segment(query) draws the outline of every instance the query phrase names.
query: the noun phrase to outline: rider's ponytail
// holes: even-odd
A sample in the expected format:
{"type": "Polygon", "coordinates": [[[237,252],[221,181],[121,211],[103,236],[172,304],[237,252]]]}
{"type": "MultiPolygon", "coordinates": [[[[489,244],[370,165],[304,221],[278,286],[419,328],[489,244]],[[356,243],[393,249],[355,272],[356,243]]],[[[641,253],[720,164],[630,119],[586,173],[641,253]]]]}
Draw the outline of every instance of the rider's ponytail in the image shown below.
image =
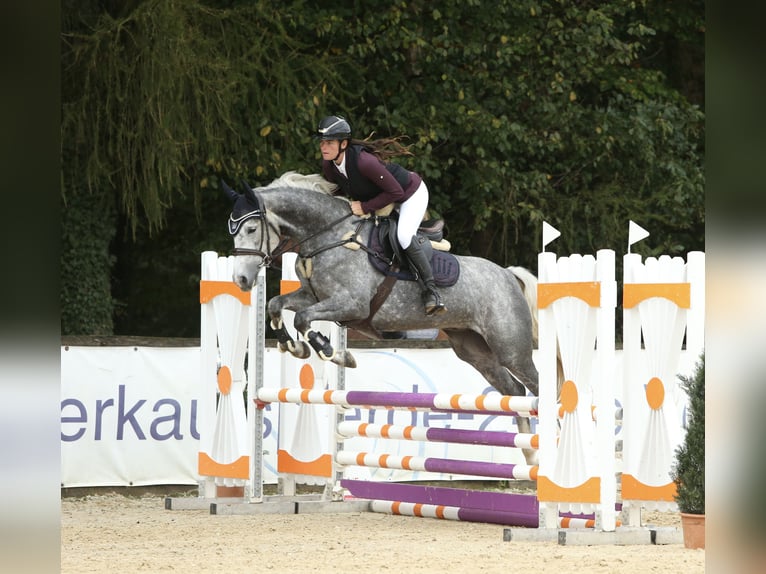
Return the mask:
{"type": "Polygon", "coordinates": [[[410,150],[411,145],[406,146],[399,142],[404,139],[407,139],[406,136],[400,136],[389,138],[372,139],[374,133],[363,140],[358,140],[352,139],[350,144],[361,145],[367,151],[377,157],[382,161],[386,161],[392,158],[402,156],[412,156],[414,155],[410,150]]]}

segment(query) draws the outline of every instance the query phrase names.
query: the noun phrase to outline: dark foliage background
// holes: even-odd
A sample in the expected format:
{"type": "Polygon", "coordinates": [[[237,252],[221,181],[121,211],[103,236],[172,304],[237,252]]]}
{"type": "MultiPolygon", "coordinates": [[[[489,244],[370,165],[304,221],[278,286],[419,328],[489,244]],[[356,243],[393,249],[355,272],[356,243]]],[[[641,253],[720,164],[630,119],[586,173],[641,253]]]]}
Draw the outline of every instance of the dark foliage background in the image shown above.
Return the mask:
{"type": "Polygon", "coordinates": [[[61,133],[62,179],[61,334],[109,334],[196,337],[199,329],[198,303],[199,257],[203,250],[227,251],[231,244],[224,225],[229,209],[220,191],[220,179],[266,183],[286,170],[317,171],[320,155],[309,135],[320,118],[332,112],[346,115],[358,136],[407,135],[415,156],[405,163],[427,178],[433,209],[445,217],[454,251],[535,269],[544,219],[563,233],[551,248],[561,253],[592,253],[605,247],[623,254],[631,218],[652,233],[633,252],[678,255],[704,248],[704,2],[464,1],[310,1],[136,0],[129,2],[66,0],[62,3],[61,50],[61,133]]]}

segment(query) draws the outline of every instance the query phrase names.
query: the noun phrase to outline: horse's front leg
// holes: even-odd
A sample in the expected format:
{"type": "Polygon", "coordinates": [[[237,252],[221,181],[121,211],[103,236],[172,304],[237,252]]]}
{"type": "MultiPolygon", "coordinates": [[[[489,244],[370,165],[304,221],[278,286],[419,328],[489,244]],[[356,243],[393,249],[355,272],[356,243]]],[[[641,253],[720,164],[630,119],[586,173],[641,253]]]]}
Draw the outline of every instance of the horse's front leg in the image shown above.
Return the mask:
{"type": "Polygon", "coordinates": [[[311,329],[311,322],[320,321],[346,322],[365,318],[369,313],[369,303],[353,300],[348,293],[338,296],[320,301],[315,304],[296,312],[294,323],[296,330],[304,336],[312,347],[323,360],[329,360],[341,366],[352,368],[356,367],[356,361],[348,350],[337,351],[333,348],[329,339],[320,332],[311,329]]]}
{"type": "Polygon", "coordinates": [[[284,324],[282,313],[283,310],[290,310],[294,311],[306,308],[316,303],[316,299],[309,292],[299,289],[290,293],[274,297],[268,302],[267,308],[270,319],[270,324],[275,333],[278,341],[278,348],[280,352],[288,352],[297,358],[301,359],[305,359],[310,356],[311,350],[308,344],[304,340],[295,341],[288,332],[284,324]]]}

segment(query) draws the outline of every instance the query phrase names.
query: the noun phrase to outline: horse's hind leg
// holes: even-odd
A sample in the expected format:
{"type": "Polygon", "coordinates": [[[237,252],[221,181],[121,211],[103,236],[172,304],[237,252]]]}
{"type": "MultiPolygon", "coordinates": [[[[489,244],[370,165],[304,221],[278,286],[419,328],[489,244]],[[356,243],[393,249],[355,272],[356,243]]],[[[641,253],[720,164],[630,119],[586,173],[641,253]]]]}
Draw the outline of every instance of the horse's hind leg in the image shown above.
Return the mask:
{"type": "Polygon", "coordinates": [[[539,374],[533,360],[533,354],[532,333],[522,330],[518,332],[489,331],[486,335],[486,344],[488,351],[496,360],[510,371],[516,379],[520,382],[535,396],[539,396],[539,374]]]}
{"type": "Polygon", "coordinates": [[[494,388],[502,394],[516,396],[526,396],[528,382],[532,392],[536,395],[537,387],[537,371],[530,359],[530,364],[518,373],[514,368],[512,377],[511,372],[506,365],[490,347],[481,335],[468,329],[444,329],[457,356],[470,364],[480,372],[494,388]]]}
{"type": "MultiPolygon", "coordinates": [[[[526,388],[500,361],[481,335],[470,330],[444,329],[457,356],[477,369],[492,386],[502,394],[516,396],[526,396],[526,388]]],[[[520,433],[531,433],[531,425],[528,417],[516,416],[516,423],[520,433]]],[[[537,451],[529,449],[522,449],[527,464],[532,465],[537,464],[537,451]]],[[[536,370],[532,364],[534,375],[536,370]]]]}

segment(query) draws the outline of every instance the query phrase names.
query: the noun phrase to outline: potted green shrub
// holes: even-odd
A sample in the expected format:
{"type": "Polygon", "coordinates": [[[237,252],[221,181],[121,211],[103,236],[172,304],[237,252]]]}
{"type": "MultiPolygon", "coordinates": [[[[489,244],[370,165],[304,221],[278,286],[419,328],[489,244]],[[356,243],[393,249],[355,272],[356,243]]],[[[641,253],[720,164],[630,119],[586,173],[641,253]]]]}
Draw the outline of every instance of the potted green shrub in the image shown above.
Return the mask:
{"type": "Polygon", "coordinates": [[[705,542],[705,372],[705,359],[703,351],[691,377],[681,377],[682,386],[689,398],[689,410],[687,430],[683,443],[676,449],[676,460],[670,475],[676,486],[675,499],[681,513],[684,543],[687,548],[705,548],[705,542]]]}

